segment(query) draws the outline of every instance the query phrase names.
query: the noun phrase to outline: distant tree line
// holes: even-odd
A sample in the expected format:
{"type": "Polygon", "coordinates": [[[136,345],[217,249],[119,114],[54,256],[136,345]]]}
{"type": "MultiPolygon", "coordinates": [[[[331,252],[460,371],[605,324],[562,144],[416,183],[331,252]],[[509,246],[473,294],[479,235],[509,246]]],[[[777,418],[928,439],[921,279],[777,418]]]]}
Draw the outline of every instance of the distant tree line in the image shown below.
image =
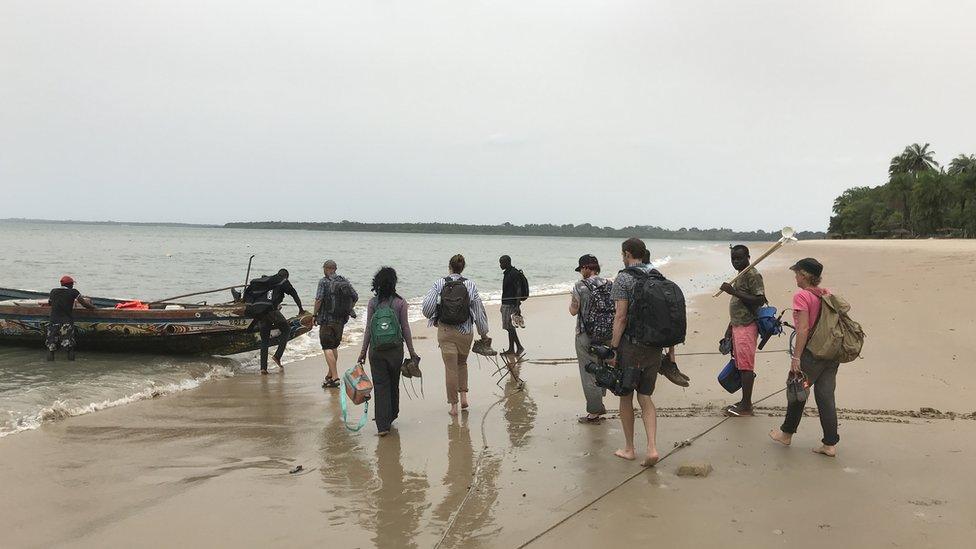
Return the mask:
{"type": "Polygon", "coordinates": [[[902,153],[891,160],[887,183],[874,187],[853,187],[835,199],[829,229],[832,237],[884,238],[889,237],[976,237],[976,156],[960,154],[952,160],[947,167],[938,165],[928,142],[923,146],[916,143],[906,147],[902,153]]]}
{"type": "MultiPolygon", "coordinates": [[[[339,222],[283,222],[279,221],[226,223],[225,228],[266,229],[287,229],[331,231],[406,233],[445,234],[465,234],[519,236],[600,237],[626,238],[634,236],[650,239],[739,241],[772,241],[780,238],[779,228],[773,231],[736,231],[724,228],[718,229],[682,228],[674,230],[653,226],[631,226],[620,228],[594,226],[588,223],[577,225],[532,224],[520,225],[505,223],[498,225],[481,225],[442,223],[364,223],[344,220],[339,222]]],[[[797,234],[800,239],[812,239],[825,238],[826,234],[822,232],[803,231],[797,234]]]]}

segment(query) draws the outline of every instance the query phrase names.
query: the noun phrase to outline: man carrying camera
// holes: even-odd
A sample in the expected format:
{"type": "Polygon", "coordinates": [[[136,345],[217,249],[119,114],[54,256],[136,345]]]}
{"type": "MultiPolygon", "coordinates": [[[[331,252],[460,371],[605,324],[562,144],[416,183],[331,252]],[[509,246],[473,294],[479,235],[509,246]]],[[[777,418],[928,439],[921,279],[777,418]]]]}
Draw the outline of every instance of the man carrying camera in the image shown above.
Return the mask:
{"type": "MultiPolygon", "coordinates": [[[[637,369],[639,373],[634,386],[647,436],[647,452],[641,466],[651,467],[660,459],[656,444],[656,410],[651,398],[661,364],[662,346],[654,346],[653,341],[662,339],[648,335],[676,331],[670,327],[652,326],[649,319],[657,315],[649,314],[648,308],[650,304],[645,295],[656,284],[667,284],[672,293],[680,297],[680,309],[683,314],[684,305],[680,290],[649,265],[643,262],[646,252],[645,242],[637,238],[630,238],[622,243],[622,257],[625,267],[618,275],[613,284],[611,295],[615,304],[615,313],[611,346],[617,355],[606,362],[612,366],[619,366],[622,370],[637,369]]],[[[616,451],[615,456],[628,460],[636,460],[634,440],[635,420],[632,391],[620,397],[620,415],[625,438],[625,447],[616,451]]],[[[668,353],[673,361],[674,351],[672,343],[668,353]]],[[[683,341],[684,326],[679,330],[683,341]]]]}

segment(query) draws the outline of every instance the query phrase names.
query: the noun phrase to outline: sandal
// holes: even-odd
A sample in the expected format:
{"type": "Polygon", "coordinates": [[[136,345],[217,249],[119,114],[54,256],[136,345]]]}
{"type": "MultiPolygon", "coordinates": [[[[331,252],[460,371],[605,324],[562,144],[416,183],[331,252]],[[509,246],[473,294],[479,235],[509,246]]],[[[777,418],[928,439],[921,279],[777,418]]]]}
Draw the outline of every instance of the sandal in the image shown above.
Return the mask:
{"type": "Polygon", "coordinates": [[[754,417],[754,411],[751,409],[747,411],[740,411],[737,404],[733,404],[725,408],[724,413],[725,415],[731,417],[754,417]]]}
{"type": "Polygon", "coordinates": [[[322,389],[332,388],[336,388],[340,386],[340,382],[338,379],[334,379],[327,377],[322,384],[322,389]]]}

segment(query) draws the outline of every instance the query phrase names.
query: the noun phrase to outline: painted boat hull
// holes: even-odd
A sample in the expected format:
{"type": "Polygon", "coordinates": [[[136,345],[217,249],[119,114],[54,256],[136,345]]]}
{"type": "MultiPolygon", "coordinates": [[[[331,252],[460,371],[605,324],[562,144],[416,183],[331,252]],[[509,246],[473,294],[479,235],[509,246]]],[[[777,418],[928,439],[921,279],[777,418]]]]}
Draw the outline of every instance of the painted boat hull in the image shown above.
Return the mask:
{"type": "MultiPolygon", "coordinates": [[[[78,350],[137,353],[230,355],[257,350],[261,347],[257,322],[244,316],[244,306],[239,304],[232,304],[178,309],[162,309],[140,310],[99,308],[94,310],[75,309],[76,342],[78,350]]],[[[48,307],[28,304],[6,304],[0,301],[0,344],[43,348],[50,313],[48,307]]],[[[314,324],[312,314],[306,313],[288,319],[291,331],[286,336],[290,340],[309,332],[314,324]]],[[[272,330],[272,343],[276,345],[280,336],[277,330],[272,330]]],[[[29,296],[15,296],[22,299],[29,296]]]]}

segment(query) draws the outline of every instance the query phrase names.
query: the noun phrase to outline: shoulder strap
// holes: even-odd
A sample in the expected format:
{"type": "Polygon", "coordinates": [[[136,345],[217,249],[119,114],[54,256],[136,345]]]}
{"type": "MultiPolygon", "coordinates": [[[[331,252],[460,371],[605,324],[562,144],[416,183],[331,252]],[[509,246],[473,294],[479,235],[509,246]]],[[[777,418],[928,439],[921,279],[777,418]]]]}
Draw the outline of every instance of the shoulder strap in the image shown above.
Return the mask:
{"type": "Polygon", "coordinates": [[[651,274],[635,266],[625,268],[618,273],[627,273],[633,275],[638,278],[647,278],[651,274]]]}

